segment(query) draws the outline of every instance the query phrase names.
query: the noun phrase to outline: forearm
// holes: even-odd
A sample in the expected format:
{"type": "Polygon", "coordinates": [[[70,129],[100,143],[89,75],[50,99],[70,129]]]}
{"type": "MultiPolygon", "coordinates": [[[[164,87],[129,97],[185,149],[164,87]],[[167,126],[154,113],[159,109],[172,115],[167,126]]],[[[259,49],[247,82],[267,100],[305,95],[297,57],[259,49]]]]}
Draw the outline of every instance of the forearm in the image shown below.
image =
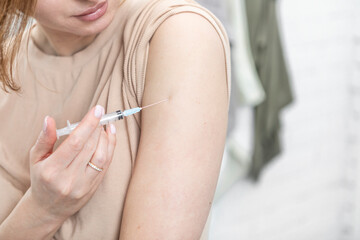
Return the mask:
{"type": "Polygon", "coordinates": [[[14,240],[21,239],[32,239],[36,240],[41,239],[52,239],[52,238],[63,222],[63,220],[58,219],[53,216],[49,214],[39,206],[36,203],[32,197],[30,191],[27,191],[23,198],[20,201],[11,213],[3,222],[0,226],[0,239],[10,239],[14,240]]]}

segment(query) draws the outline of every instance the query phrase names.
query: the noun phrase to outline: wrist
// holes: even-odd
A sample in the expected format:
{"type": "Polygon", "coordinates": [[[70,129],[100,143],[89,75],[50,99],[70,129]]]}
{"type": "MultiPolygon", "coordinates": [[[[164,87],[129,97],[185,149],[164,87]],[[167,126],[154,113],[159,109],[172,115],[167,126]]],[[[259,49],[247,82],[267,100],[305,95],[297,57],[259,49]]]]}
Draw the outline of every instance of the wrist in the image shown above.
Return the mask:
{"type": "Polygon", "coordinates": [[[51,226],[61,226],[61,224],[67,219],[63,216],[61,216],[55,215],[50,211],[40,204],[33,195],[32,192],[31,187],[30,187],[24,196],[24,200],[26,201],[27,208],[31,208],[37,211],[33,211],[31,215],[34,217],[34,221],[38,221],[44,224],[51,226]]]}
{"type": "Polygon", "coordinates": [[[4,221],[0,226],[0,239],[10,239],[14,240],[21,239],[52,239],[53,236],[60,227],[65,220],[66,219],[59,218],[50,214],[42,207],[37,203],[31,194],[31,189],[29,189],[22,198],[8,217],[4,221]]]}

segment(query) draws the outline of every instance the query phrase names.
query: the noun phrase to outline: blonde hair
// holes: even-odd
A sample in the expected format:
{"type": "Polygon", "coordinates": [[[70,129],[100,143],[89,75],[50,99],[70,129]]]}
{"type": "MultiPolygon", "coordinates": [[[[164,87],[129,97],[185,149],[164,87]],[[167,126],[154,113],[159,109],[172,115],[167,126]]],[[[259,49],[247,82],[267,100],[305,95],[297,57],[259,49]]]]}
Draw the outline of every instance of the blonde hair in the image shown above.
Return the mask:
{"type": "Polygon", "coordinates": [[[0,79],[1,87],[5,92],[9,93],[9,89],[13,91],[17,92],[22,88],[14,82],[13,75],[13,65],[16,55],[19,50],[21,42],[23,38],[24,33],[32,16],[34,15],[36,3],[36,0],[0,0],[0,79]]]}

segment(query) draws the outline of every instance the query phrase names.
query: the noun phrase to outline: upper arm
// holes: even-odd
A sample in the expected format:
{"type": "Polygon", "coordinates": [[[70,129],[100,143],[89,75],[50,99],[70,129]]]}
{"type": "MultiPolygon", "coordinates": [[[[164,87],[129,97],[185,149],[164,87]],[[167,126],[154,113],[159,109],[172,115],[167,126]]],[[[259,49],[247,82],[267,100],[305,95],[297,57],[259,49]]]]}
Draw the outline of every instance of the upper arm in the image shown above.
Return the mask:
{"type": "Polygon", "coordinates": [[[159,27],[151,41],[148,59],[145,87],[142,106],[166,99],[170,100],[142,111],[141,124],[141,137],[133,175],[130,184],[126,199],[121,229],[121,239],[199,239],[210,209],[220,169],[223,152],[227,126],[228,98],[224,48],[218,34],[211,24],[204,18],[198,15],[189,13],[182,13],[169,18],[159,27]]]}

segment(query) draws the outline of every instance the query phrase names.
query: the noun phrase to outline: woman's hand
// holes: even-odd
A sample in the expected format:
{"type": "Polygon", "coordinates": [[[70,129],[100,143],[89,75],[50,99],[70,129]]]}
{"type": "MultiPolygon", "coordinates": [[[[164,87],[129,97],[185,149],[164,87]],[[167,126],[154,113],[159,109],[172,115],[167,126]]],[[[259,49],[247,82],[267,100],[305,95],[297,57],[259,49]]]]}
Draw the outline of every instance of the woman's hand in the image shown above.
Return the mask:
{"type": "Polygon", "coordinates": [[[44,127],[36,143],[30,151],[30,163],[31,185],[29,192],[30,196],[39,208],[44,211],[55,219],[63,221],[75,213],[86,204],[95,192],[102,180],[111,162],[116,142],[115,133],[116,131],[113,125],[107,126],[106,133],[101,125],[99,127],[99,122],[104,113],[104,109],[100,106],[96,106],[86,115],[79,125],[59,147],[54,153],[53,148],[56,141],[56,125],[54,120],[49,117],[45,117],[44,127]],[[88,165],[89,161],[104,171],[99,172],[88,165]]]}

